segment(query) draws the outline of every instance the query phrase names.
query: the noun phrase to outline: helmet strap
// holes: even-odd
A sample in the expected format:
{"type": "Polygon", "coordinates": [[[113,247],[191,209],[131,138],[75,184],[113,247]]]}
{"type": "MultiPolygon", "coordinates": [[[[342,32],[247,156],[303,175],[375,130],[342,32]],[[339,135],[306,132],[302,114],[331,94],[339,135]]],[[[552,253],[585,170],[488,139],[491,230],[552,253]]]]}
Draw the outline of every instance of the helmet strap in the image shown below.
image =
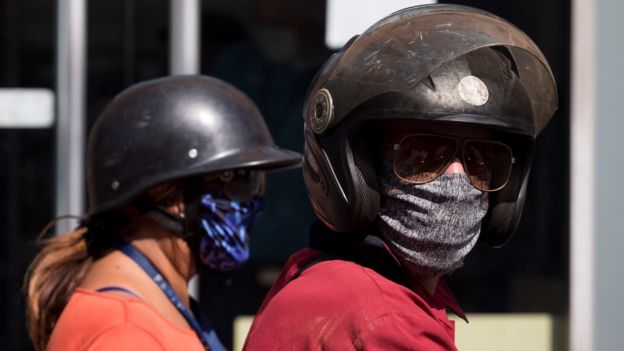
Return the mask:
{"type": "Polygon", "coordinates": [[[149,218],[176,235],[180,237],[185,238],[193,234],[196,230],[193,218],[197,218],[198,198],[199,186],[199,182],[192,179],[183,183],[183,192],[184,212],[179,214],[174,214],[170,212],[150,198],[146,196],[141,197],[136,203],[137,207],[149,218]]]}
{"type": "Polygon", "coordinates": [[[159,206],[154,205],[152,209],[146,213],[146,216],[153,220],[164,228],[174,233],[179,236],[184,237],[186,233],[185,232],[185,222],[187,222],[183,216],[177,216],[167,211],[163,208],[159,206]]]}

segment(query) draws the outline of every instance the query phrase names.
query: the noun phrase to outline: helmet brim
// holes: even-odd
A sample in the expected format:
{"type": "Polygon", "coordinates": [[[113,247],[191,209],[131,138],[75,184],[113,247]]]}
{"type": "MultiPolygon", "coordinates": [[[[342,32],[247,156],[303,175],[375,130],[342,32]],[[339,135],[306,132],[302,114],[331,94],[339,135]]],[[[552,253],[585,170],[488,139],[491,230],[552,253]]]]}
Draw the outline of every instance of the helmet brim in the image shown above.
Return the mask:
{"type": "Polygon", "coordinates": [[[114,209],[118,208],[129,203],[137,196],[150,187],[166,182],[180,179],[197,177],[211,173],[234,169],[252,169],[269,172],[289,170],[299,168],[302,163],[302,155],[296,152],[285,149],[275,146],[263,146],[255,148],[218,155],[194,166],[194,167],[176,172],[163,174],[158,177],[151,178],[149,182],[144,182],[135,187],[135,190],[126,192],[125,196],[116,198],[112,201],[100,204],[90,209],[88,216],[93,216],[114,209]]]}
{"type": "Polygon", "coordinates": [[[204,173],[213,172],[231,169],[251,168],[266,171],[279,171],[297,168],[301,166],[302,160],[302,155],[296,152],[275,146],[264,146],[245,150],[233,152],[223,155],[217,155],[203,163],[197,165],[190,170],[190,176],[197,175],[204,173]]]}

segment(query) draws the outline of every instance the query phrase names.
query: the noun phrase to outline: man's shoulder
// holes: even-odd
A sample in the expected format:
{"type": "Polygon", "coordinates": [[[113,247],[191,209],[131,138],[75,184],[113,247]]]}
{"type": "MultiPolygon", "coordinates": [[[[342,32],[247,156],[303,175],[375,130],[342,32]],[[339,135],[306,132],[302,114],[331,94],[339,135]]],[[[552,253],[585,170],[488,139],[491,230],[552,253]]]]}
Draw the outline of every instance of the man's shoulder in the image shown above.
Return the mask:
{"type": "Polygon", "coordinates": [[[263,309],[263,313],[274,314],[278,316],[285,314],[293,316],[293,310],[301,312],[294,312],[295,320],[304,320],[308,318],[317,318],[321,316],[334,316],[354,324],[364,323],[382,315],[395,312],[405,313],[411,309],[420,310],[414,300],[419,296],[407,287],[385,276],[381,273],[370,267],[365,266],[351,259],[318,253],[311,255],[307,252],[299,252],[300,257],[306,257],[302,262],[291,262],[291,266],[284,269],[290,273],[283,276],[280,289],[274,293],[263,309]]]}
{"type": "Polygon", "coordinates": [[[287,281],[265,304],[255,319],[247,341],[247,350],[316,348],[319,344],[331,349],[353,349],[356,344],[371,343],[371,338],[381,340],[391,340],[395,344],[404,339],[403,334],[419,329],[418,323],[423,324],[420,328],[426,328],[431,324],[425,321],[430,318],[419,300],[418,295],[406,287],[386,277],[375,270],[351,260],[319,255],[311,261],[307,256],[307,266],[292,279],[287,281]]]}
{"type": "Polygon", "coordinates": [[[372,293],[383,293],[388,285],[397,288],[404,288],[403,286],[393,281],[373,268],[365,266],[355,261],[348,258],[336,257],[330,256],[322,259],[305,269],[296,280],[303,284],[316,285],[320,284],[332,286],[334,290],[340,291],[351,292],[357,291],[361,293],[368,291],[372,293]]]}
{"type": "Polygon", "coordinates": [[[382,247],[376,247],[363,253],[344,255],[313,250],[308,248],[300,250],[293,254],[284,268],[277,285],[282,289],[286,289],[293,294],[305,293],[309,290],[330,289],[333,294],[345,293],[349,296],[357,292],[359,296],[366,293],[375,294],[386,294],[394,292],[411,295],[415,293],[407,286],[407,281],[399,266],[388,252],[382,247]]]}

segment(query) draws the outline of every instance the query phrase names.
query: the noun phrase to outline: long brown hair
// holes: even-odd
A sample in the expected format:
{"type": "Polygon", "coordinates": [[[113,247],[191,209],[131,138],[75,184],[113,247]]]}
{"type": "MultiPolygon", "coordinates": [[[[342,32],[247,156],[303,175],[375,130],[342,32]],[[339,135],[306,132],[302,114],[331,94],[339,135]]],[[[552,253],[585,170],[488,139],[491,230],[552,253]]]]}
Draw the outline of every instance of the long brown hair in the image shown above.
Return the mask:
{"type": "MultiPolygon", "coordinates": [[[[54,326],[74,291],[84,279],[94,261],[114,249],[118,245],[120,236],[131,234],[140,222],[136,220],[138,211],[135,206],[130,205],[121,209],[83,220],[83,226],[71,232],[43,239],[49,228],[59,220],[69,216],[60,217],[50,223],[42,232],[38,241],[42,248],[33,260],[26,273],[23,289],[26,300],[26,319],[28,330],[36,350],[45,350],[54,326]]],[[[150,200],[160,205],[169,205],[181,200],[182,193],[181,182],[168,182],[155,186],[147,191],[150,200]]]]}
{"type": "Polygon", "coordinates": [[[50,335],[58,319],[74,290],[82,280],[89,269],[93,260],[88,253],[85,238],[86,228],[79,228],[75,231],[41,240],[42,248],[29,267],[25,276],[24,289],[27,303],[26,310],[27,327],[36,350],[45,350],[50,335]]]}

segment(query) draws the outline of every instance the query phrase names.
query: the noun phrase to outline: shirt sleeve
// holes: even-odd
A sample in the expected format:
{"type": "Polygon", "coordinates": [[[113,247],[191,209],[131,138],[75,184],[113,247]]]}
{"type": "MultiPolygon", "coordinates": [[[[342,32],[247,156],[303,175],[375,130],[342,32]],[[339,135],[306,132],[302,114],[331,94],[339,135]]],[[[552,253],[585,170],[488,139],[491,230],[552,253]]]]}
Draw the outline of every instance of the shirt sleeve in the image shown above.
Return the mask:
{"type": "Polygon", "coordinates": [[[109,329],[98,335],[86,349],[88,351],[125,351],[146,350],[165,351],[166,349],[154,335],[132,324],[122,324],[109,329]]]}
{"type": "Polygon", "coordinates": [[[375,351],[380,350],[408,350],[441,351],[457,350],[454,344],[440,325],[429,319],[425,319],[418,315],[402,314],[390,314],[378,318],[374,320],[366,326],[354,342],[354,348],[357,350],[375,351]]]}

